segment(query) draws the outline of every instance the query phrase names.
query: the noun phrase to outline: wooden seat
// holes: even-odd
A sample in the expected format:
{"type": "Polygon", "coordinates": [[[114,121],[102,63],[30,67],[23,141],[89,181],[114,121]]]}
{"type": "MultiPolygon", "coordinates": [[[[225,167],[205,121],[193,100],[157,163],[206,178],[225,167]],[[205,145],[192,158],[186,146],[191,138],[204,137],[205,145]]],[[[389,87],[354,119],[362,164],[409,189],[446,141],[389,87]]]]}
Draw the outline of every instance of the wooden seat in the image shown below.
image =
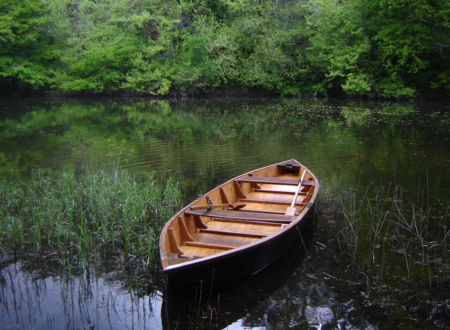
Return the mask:
{"type": "Polygon", "coordinates": [[[265,226],[278,227],[285,224],[291,221],[286,220],[286,221],[283,220],[280,222],[267,221],[257,220],[259,221],[251,220],[235,219],[213,218],[214,221],[217,222],[235,223],[248,224],[253,224],[261,226],[265,226]]]}
{"type": "MultiPolygon", "coordinates": [[[[256,188],[252,191],[256,192],[271,193],[277,194],[281,194],[294,195],[295,193],[295,191],[288,191],[273,189],[268,189],[256,188]]],[[[301,191],[300,193],[299,191],[299,195],[305,195],[308,193],[306,192],[301,191]]]]}
{"type": "Polygon", "coordinates": [[[312,172],[295,160],[291,159],[247,172],[229,180],[211,190],[177,212],[162,229],[159,242],[162,269],[175,285],[183,285],[211,279],[211,270],[217,270],[218,277],[213,281],[226,279],[232,274],[234,278],[254,274],[267,267],[282,251],[282,245],[288,246],[294,242],[301,221],[310,214],[310,209],[316,198],[320,184],[312,172]],[[245,265],[245,267],[236,267],[236,265],[245,265]],[[233,272],[228,271],[233,267],[233,272]]]}
{"type": "Polygon", "coordinates": [[[232,236],[246,237],[255,238],[263,238],[268,236],[264,234],[250,233],[241,232],[231,231],[218,230],[210,229],[200,229],[199,233],[205,233],[221,235],[232,236]]]}
{"type": "MultiPolygon", "coordinates": [[[[296,179],[283,178],[269,177],[247,176],[249,175],[242,177],[238,179],[239,182],[243,182],[258,183],[265,184],[286,185],[292,185],[296,186],[300,183],[298,179],[296,179]]],[[[302,186],[313,186],[315,182],[309,181],[304,181],[302,186]]]]}
{"type": "Polygon", "coordinates": [[[241,211],[229,210],[188,210],[185,214],[189,215],[198,216],[202,216],[215,218],[230,219],[245,220],[269,222],[280,223],[290,223],[292,217],[284,215],[274,214],[267,214],[252,212],[241,211]]]}
{"type": "MultiPolygon", "coordinates": [[[[276,200],[264,199],[257,199],[247,198],[245,199],[241,199],[242,202],[258,203],[282,205],[289,205],[292,203],[289,201],[276,200]]],[[[300,202],[296,202],[295,205],[299,206],[301,205],[305,205],[305,203],[300,202]]]]}

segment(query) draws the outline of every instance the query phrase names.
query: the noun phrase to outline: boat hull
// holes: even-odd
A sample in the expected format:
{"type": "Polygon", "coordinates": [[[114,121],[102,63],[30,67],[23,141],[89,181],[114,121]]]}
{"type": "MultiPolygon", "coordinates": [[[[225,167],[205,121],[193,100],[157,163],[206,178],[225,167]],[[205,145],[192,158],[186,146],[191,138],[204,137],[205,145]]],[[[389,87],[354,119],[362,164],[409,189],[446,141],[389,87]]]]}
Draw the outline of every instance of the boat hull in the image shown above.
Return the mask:
{"type": "Polygon", "coordinates": [[[297,225],[285,231],[280,235],[274,237],[270,240],[263,242],[259,245],[240,250],[232,254],[222,256],[212,260],[208,260],[203,262],[172,270],[166,271],[167,280],[170,287],[193,285],[203,283],[221,283],[246,278],[256,274],[262,271],[273,263],[289,249],[296,242],[301,243],[301,233],[302,227],[311,221],[314,213],[314,208],[310,208],[308,212],[297,225]]]}
{"type": "Polygon", "coordinates": [[[312,172],[296,160],[288,160],[248,172],[236,177],[213,189],[179,211],[167,222],[161,232],[159,245],[163,272],[167,275],[169,286],[184,286],[197,283],[230,281],[253,275],[267,267],[287,251],[292,244],[300,238],[300,228],[312,217],[314,204],[320,185],[312,172]]]}

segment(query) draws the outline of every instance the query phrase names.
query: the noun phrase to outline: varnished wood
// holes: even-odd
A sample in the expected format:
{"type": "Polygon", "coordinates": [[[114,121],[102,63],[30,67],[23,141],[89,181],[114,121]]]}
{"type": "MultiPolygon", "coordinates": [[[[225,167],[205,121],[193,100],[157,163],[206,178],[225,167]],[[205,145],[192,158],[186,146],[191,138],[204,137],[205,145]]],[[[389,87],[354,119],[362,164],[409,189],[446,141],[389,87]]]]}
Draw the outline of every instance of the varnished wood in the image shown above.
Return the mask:
{"type": "MultiPolygon", "coordinates": [[[[247,198],[245,199],[241,199],[242,203],[243,202],[261,203],[272,204],[289,205],[292,203],[288,201],[276,200],[264,199],[266,200],[260,199],[255,199],[247,198]]],[[[300,202],[296,202],[295,205],[305,205],[305,203],[300,202]]]]}
{"type": "Polygon", "coordinates": [[[212,244],[199,242],[188,242],[190,241],[186,242],[185,243],[186,246],[200,247],[207,248],[211,248],[225,250],[229,250],[235,248],[234,246],[228,246],[216,244],[212,244]]]}
{"type": "MultiPolygon", "coordinates": [[[[287,185],[292,185],[296,186],[300,183],[298,179],[280,178],[265,177],[249,176],[244,176],[240,178],[239,177],[238,181],[243,182],[257,183],[266,184],[287,185]]],[[[314,185],[314,182],[310,181],[306,181],[302,184],[305,186],[310,186],[314,185]]]]}
{"type": "MultiPolygon", "coordinates": [[[[283,194],[294,195],[295,193],[295,191],[287,191],[272,189],[265,189],[259,188],[261,189],[254,189],[255,192],[272,193],[279,194],[283,194]]],[[[307,193],[308,192],[299,192],[299,195],[306,195],[307,193]]]]}
{"type": "Polygon", "coordinates": [[[228,181],[205,194],[175,214],[166,224],[162,230],[159,242],[162,268],[169,276],[183,282],[188,280],[188,274],[199,274],[203,279],[208,280],[208,276],[203,277],[202,273],[217,268],[217,277],[226,277],[228,273],[238,273],[242,271],[252,273],[264,267],[275,259],[298,234],[295,229],[309,212],[317,196],[319,185],[317,178],[306,168],[294,159],[249,172],[228,181]],[[293,215],[285,215],[286,208],[294,200],[293,215]],[[304,181],[299,186],[301,173],[306,173],[304,181]],[[234,262],[246,264],[241,267],[234,262]],[[297,189],[299,197],[294,196],[297,189]],[[261,250],[261,255],[256,254],[261,250]],[[244,259],[247,254],[249,259],[244,259]]]}
{"type": "Polygon", "coordinates": [[[225,235],[236,236],[245,237],[262,238],[267,236],[268,235],[258,234],[249,233],[230,231],[219,230],[205,229],[200,229],[200,232],[203,233],[208,233],[212,234],[225,235]]]}
{"type": "MultiPolygon", "coordinates": [[[[194,219],[195,223],[198,228],[207,228],[207,227],[203,222],[200,217],[200,216],[193,214],[194,215],[194,219]]],[[[189,215],[191,215],[190,212],[189,215]]],[[[186,214],[188,214],[187,212],[186,214]]]]}
{"type": "Polygon", "coordinates": [[[190,210],[195,210],[214,209],[219,208],[230,207],[234,209],[237,209],[242,207],[245,206],[245,203],[239,202],[238,203],[234,203],[218,204],[200,205],[196,206],[192,206],[191,205],[190,210]]]}
{"type": "Polygon", "coordinates": [[[244,182],[256,183],[267,184],[288,185],[293,185],[297,186],[299,182],[299,179],[281,178],[268,177],[248,176],[243,176],[237,181],[244,182]]]}
{"type": "Polygon", "coordinates": [[[185,241],[194,241],[194,240],[187,228],[186,224],[185,223],[181,217],[177,217],[178,223],[180,230],[180,234],[184,242],[185,241]]]}
{"type": "Polygon", "coordinates": [[[264,214],[253,212],[240,211],[228,210],[214,210],[200,211],[190,210],[185,213],[190,215],[217,218],[234,219],[262,221],[275,221],[273,220],[283,221],[283,223],[290,222],[292,217],[287,216],[283,214],[284,215],[274,214],[264,214]]]}
{"type": "Polygon", "coordinates": [[[182,249],[180,247],[175,236],[175,232],[173,228],[169,228],[168,231],[168,233],[171,249],[176,252],[175,253],[179,254],[183,254],[184,253],[182,249]]]}
{"type": "Polygon", "coordinates": [[[222,199],[222,202],[225,204],[231,204],[223,188],[221,187],[219,187],[220,194],[222,199]]]}
{"type": "Polygon", "coordinates": [[[308,171],[304,170],[297,188],[292,201],[290,205],[291,206],[286,209],[286,215],[293,216],[295,215],[297,211],[296,207],[298,195],[299,193],[303,188],[304,179],[307,172],[308,171]]]}
{"type": "Polygon", "coordinates": [[[276,214],[279,215],[285,215],[285,212],[283,211],[264,210],[260,209],[255,209],[245,208],[245,211],[256,213],[276,214]]]}
{"type": "Polygon", "coordinates": [[[234,219],[218,218],[214,218],[214,221],[225,222],[244,223],[249,224],[253,224],[269,226],[273,226],[278,227],[283,224],[289,223],[291,221],[287,220],[270,220],[272,221],[267,220],[263,221],[264,220],[252,220],[234,219]]]}
{"type": "Polygon", "coordinates": [[[246,198],[245,194],[243,193],[241,188],[238,182],[234,181],[233,180],[234,189],[235,187],[236,194],[238,198],[246,198]]]}

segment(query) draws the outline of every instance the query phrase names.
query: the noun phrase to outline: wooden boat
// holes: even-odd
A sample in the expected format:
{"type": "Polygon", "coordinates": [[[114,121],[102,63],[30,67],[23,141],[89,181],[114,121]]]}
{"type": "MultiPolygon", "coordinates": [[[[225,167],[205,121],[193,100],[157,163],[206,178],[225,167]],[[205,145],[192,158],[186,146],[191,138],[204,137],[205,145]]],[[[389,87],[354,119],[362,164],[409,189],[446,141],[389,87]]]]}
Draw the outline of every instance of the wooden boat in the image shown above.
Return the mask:
{"type": "Polygon", "coordinates": [[[167,274],[171,287],[201,281],[220,281],[244,277],[257,273],[269,265],[288,249],[293,241],[299,238],[298,226],[310,215],[319,190],[319,183],[314,174],[296,160],[289,160],[248,172],[232,179],[213,189],[179,211],[166,223],[161,232],[159,244],[162,269],[167,274]]]}

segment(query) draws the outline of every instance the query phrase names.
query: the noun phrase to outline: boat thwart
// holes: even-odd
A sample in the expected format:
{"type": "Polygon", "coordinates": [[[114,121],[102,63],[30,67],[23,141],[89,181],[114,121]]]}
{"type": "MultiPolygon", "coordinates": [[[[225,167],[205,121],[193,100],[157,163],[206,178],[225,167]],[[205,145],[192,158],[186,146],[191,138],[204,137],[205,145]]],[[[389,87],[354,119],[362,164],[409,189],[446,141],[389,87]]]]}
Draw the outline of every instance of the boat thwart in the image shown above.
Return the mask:
{"type": "Polygon", "coordinates": [[[252,275],[262,270],[282,255],[298,236],[297,228],[310,214],[319,190],[319,183],[314,174],[296,160],[289,160],[248,172],[230,180],[213,189],[179,211],[167,222],[161,232],[159,245],[162,269],[169,277],[169,284],[175,286],[193,282],[225,280],[252,275]]]}

